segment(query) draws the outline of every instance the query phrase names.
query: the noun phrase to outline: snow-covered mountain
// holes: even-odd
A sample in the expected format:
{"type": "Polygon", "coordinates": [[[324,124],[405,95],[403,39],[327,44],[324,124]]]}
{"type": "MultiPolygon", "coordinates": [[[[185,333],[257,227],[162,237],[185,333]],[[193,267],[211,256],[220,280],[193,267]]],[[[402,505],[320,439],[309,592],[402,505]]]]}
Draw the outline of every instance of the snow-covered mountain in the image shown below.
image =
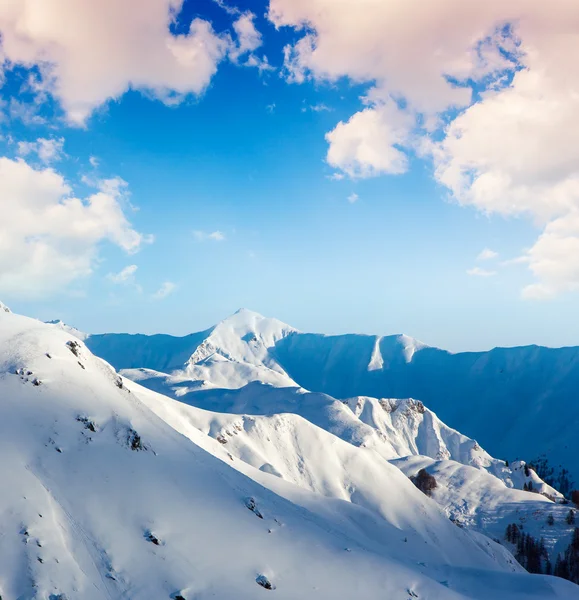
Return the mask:
{"type": "Polygon", "coordinates": [[[460,526],[481,532],[490,537],[499,540],[515,553],[517,549],[504,538],[508,526],[514,524],[537,540],[542,539],[553,565],[558,555],[563,554],[571,541],[575,526],[575,514],[579,518],[579,512],[570,505],[552,501],[537,491],[545,488],[534,472],[530,470],[530,477],[525,476],[524,462],[517,462],[509,466],[509,478],[536,482],[532,488],[535,492],[521,491],[521,486],[511,487],[488,471],[451,460],[435,460],[427,456],[414,455],[390,461],[409,477],[424,469],[436,478],[437,486],[432,492],[432,498],[438,503],[453,522],[460,526]],[[568,522],[570,510],[574,516],[573,523],[568,522]]]}
{"type": "Polygon", "coordinates": [[[89,336],[87,342],[92,351],[119,370],[139,368],[144,368],[160,376],[172,375],[167,383],[177,385],[193,381],[196,387],[200,385],[228,388],[238,388],[254,380],[279,386],[296,385],[274,358],[271,351],[279,341],[296,330],[278,320],[267,318],[246,309],[241,309],[233,315],[208,330],[179,338],[167,335],[152,335],[106,334],[89,336]]]}
{"type": "Polygon", "coordinates": [[[91,335],[87,340],[88,346],[118,369],[147,369],[130,375],[159,389],[173,389],[173,395],[208,387],[238,388],[254,380],[279,386],[298,385],[310,391],[323,392],[340,399],[362,396],[381,398],[419,398],[446,422],[482,444],[496,456],[511,460],[522,458],[533,460],[544,453],[554,467],[565,466],[579,485],[579,458],[574,450],[579,421],[579,347],[554,349],[538,347],[497,348],[488,352],[450,353],[424,344],[406,336],[328,335],[301,333],[287,325],[246,310],[242,310],[210,330],[181,338],[168,336],[134,336],[123,334],[91,335]]]}
{"type": "MultiPolygon", "coordinates": [[[[300,418],[273,415],[270,438],[277,429],[280,452],[267,451],[268,467],[234,456],[234,444],[205,433],[212,419],[232,419],[229,440],[247,429],[236,415],[215,415],[173,400],[123,379],[66,330],[6,312],[0,312],[0,505],[0,596],[22,600],[107,599],[156,600],[160,599],[255,598],[271,593],[280,598],[418,598],[425,599],[494,598],[579,599],[579,588],[559,578],[526,575],[502,545],[453,525],[439,508],[373,448],[358,447],[300,418]],[[350,487],[341,498],[332,485],[340,487],[351,477],[350,487]],[[293,442],[297,456],[287,450],[293,442]],[[304,485],[308,477],[317,484],[304,485]],[[327,464],[319,455],[331,457],[327,464]]],[[[255,435],[255,448],[266,446],[266,437],[255,435]]],[[[201,390],[208,402],[216,390],[201,390]]]]}
{"type": "Polygon", "coordinates": [[[368,467],[360,468],[357,463],[361,451],[367,460],[381,462],[386,459],[411,477],[424,467],[437,478],[438,486],[432,497],[455,523],[503,541],[506,525],[526,523],[526,531],[538,539],[543,537],[553,562],[569,543],[574,529],[565,520],[571,508],[563,503],[561,494],[546,484],[520,460],[506,466],[504,461],[493,458],[474,441],[445,425],[420,402],[412,400],[382,400],[360,397],[345,401],[295,388],[276,389],[258,382],[237,390],[201,390],[183,395],[180,401],[205,410],[199,411],[183,404],[175,405],[178,416],[171,417],[174,426],[186,435],[189,427],[202,431],[222,444],[234,456],[261,470],[316,492],[350,501],[368,507],[380,514],[381,486],[377,485],[375,476],[359,478],[359,473],[368,473],[368,467]],[[550,529],[545,521],[551,513],[556,522],[550,529]],[[533,492],[522,491],[530,486],[533,492]]]}

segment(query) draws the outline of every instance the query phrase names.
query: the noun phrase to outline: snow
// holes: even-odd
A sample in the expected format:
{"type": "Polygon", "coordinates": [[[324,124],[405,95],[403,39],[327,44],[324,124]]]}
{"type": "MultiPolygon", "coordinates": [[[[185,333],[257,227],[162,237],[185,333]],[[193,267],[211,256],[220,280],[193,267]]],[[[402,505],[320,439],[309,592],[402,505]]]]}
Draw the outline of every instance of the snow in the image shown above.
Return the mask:
{"type": "Polygon", "coordinates": [[[271,350],[280,339],[294,332],[293,328],[275,319],[267,319],[247,309],[242,309],[208,330],[180,338],[162,334],[151,336],[120,334],[91,335],[86,341],[92,351],[120,370],[146,369],[166,375],[169,384],[178,385],[188,381],[202,381],[208,386],[234,388],[241,387],[251,381],[257,380],[279,386],[296,385],[271,355],[271,350]]]}
{"type": "Polygon", "coordinates": [[[368,366],[368,371],[382,370],[384,363],[380,350],[380,342],[381,338],[377,337],[375,341],[374,348],[368,366]]]}
{"type": "MultiPolygon", "coordinates": [[[[452,520],[472,530],[481,532],[493,539],[498,539],[510,549],[515,549],[503,539],[507,525],[515,523],[537,539],[544,538],[546,547],[554,563],[558,554],[563,552],[571,540],[574,527],[566,523],[566,517],[571,509],[569,505],[554,503],[545,496],[537,492],[533,493],[510,487],[500,478],[485,470],[478,469],[450,460],[437,460],[424,456],[410,456],[390,461],[408,476],[414,475],[424,467],[437,480],[437,488],[432,492],[432,497],[452,520]],[[553,515],[555,523],[552,527],[547,524],[548,515],[553,515]]],[[[522,475],[516,467],[509,475],[514,479],[522,475]]],[[[532,477],[539,479],[534,473],[532,477]]]]}
{"type": "MultiPolygon", "coordinates": [[[[297,415],[264,414],[252,423],[241,415],[212,414],[159,394],[121,377],[68,330],[0,311],[0,480],[0,593],[3,598],[24,600],[61,598],[155,600],[181,595],[184,599],[254,599],[270,593],[276,598],[323,598],[520,599],[579,598],[579,588],[561,579],[525,574],[504,548],[484,537],[452,525],[438,505],[416,489],[405,475],[372,447],[359,447],[297,415]],[[216,439],[218,430],[228,437],[225,445],[216,439]],[[247,447],[247,460],[234,456],[247,447]],[[253,445],[237,443],[244,435],[253,445]]],[[[312,416],[336,415],[333,423],[347,434],[347,412],[355,416],[361,431],[376,430],[356,417],[349,406],[323,395],[256,384],[264,390],[263,403],[268,393],[282,393],[285,405],[305,406],[315,397],[312,416]]],[[[206,389],[184,395],[234,408],[251,405],[247,391],[206,389]]],[[[243,360],[251,365],[251,350],[243,360]]]]}
{"type": "Polygon", "coordinates": [[[573,450],[579,418],[579,405],[574,399],[579,383],[579,347],[554,349],[535,346],[516,348],[496,348],[487,352],[450,353],[424,344],[406,335],[380,336],[350,334],[334,336],[299,332],[290,326],[246,310],[242,310],[209,330],[181,338],[166,336],[129,336],[125,334],[91,335],[86,342],[93,351],[119,369],[148,368],[172,377],[175,388],[203,380],[208,387],[237,388],[256,380],[283,388],[293,385],[341,399],[359,396],[382,398],[419,398],[446,422],[482,444],[494,455],[512,461],[519,459],[533,461],[544,453],[555,468],[562,464],[579,484],[579,457],[573,450]]]}
{"type": "Polygon", "coordinates": [[[49,325],[53,326],[66,332],[80,340],[86,340],[88,334],[79,330],[76,328],[68,325],[61,320],[53,320],[45,322],[49,325]]]}

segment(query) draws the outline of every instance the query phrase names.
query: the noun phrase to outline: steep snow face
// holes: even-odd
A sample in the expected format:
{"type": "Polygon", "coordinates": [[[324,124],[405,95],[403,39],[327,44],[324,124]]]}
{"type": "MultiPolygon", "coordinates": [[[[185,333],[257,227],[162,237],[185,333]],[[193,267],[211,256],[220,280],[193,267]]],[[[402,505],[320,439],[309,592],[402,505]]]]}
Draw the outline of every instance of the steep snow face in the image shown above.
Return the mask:
{"type": "Polygon", "coordinates": [[[11,311],[4,303],[0,302],[0,312],[11,312],[11,311]]]}
{"type": "MultiPolygon", "coordinates": [[[[68,598],[153,600],[181,597],[187,600],[214,598],[252,600],[274,588],[276,598],[371,598],[478,599],[515,597],[523,599],[579,598],[579,588],[562,580],[524,574],[503,549],[484,538],[475,538],[450,523],[438,509],[392,466],[350,456],[360,471],[377,478],[384,491],[380,518],[370,508],[309,493],[228,455],[227,448],[192,426],[184,433],[186,422],[170,414],[186,407],[124,380],[65,331],[9,313],[0,313],[0,477],[4,485],[0,500],[0,595],[24,600],[68,598]]],[[[352,451],[338,441],[340,462],[352,451]]]]}
{"type": "Polygon", "coordinates": [[[416,475],[420,469],[425,469],[436,478],[437,486],[432,493],[432,497],[444,510],[451,520],[460,525],[480,532],[503,543],[513,551],[517,549],[505,540],[505,532],[508,525],[514,523],[527,533],[538,539],[543,539],[553,564],[558,554],[563,553],[570,542],[575,525],[567,523],[568,512],[575,510],[569,506],[553,502],[539,492],[545,486],[532,470],[527,478],[524,473],[524,463],[512,464],[511,475],[512,479],[524,480],[527,485],[531,480],[536,493],[521,491],[520,481],[516,486],[520,489],[505,486],[504,482],[488,472],[450,460],[436,460],[423,456],[411,456],[391,461],[409,477],[416,475]],[[549,524],[548,516],[553,515],[553,524],[549,524]]]}

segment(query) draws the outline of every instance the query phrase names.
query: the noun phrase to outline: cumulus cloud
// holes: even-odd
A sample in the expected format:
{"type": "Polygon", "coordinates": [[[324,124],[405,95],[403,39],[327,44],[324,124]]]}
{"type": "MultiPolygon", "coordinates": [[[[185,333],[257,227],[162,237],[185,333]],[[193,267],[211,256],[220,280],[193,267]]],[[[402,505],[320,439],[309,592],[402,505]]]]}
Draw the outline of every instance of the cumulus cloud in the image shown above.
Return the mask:
{"type": "Polygon", "coordinates": [[[527,217],[544,231],[526,255],[527,265],[538,281],[523,292],[526,297],[547,297],[579,288],[579,273],[572,250],[579,239],[576,216],[579,211],[579,127],[579,74],[573,59],[579,52],[579,9],[573,0],[556,0],[548,4],[537,0],[466,2],[455,0],[425,3],[403,0],[360,0],[354,12],[347,3],[324,0],[271,0],[269,17],[278,26],[291,26],[304,34],[284,51],[287,78],[298,83],[307,79],[333,82],[343,77],[370,86],[363,99],[365,107],[328,134],[328,163],[352,178],[405,172],[408,154],[416,152],[433,160],[436,181],[447,188],[455,201],[488,214],[527,217]]]}
{"type": "Polygon", "coordinates": [[[164,299],[175,291],[177,286],[172,282],[168,281],[163,283],[160,287],[151,297],[155,300],[160,300],[164,299]]]}
{"type": "Polygon", "coordinates": [[[499,256],[498,252],[492,250],[488,248],[486,248],[481,251],[477,257],[477,260],[482,261],[492,260],[497,258],[499,256]]]}
{"type": "Polygon", "coordinates": [[[236,47],[230,50],[230,54],[235,61],[244,54],[252,52],[261,46],[262,42],[262,37],[260,33],[256,28],[254,24],[255,15],[250,12],[247,12],[240,15],[237,20],[233,23],[233,28],[237,36],[237,43],[236,47]]]}
{"type": "Polygon", "coordinates": [[[349,203],[353,204],[359,200],[359,197],[357,193],[353,193],[349,195],[347,199],[349,203]]]}
{"type": "Polygon", "coordinates": [[[394,103],[390,102],[375,108],[369,108],[355,114],[346,122],[341,122],[325,136],[329,146],[327,161],[332,167],[339,169],[353,178],[362,178],[384,174],[400,174],[407,170],[407,156],[399,147],[407,141],[412,126],[411,119],[408,115],[398,110],[394,103]]]}
{"type": "Polygon", "coordinates": [[[225,234],[218,230],[211,232],[207,232],[199,230],[194,230],[193,235],[198,242],[209,241],[215,241],[217,242],[224,241],[226,238],[225,234]]]}
{"type": "Polygon", "coordinates": [[[251,13],[241,14],[233,24],[236,40],[229,33],[216,33],[209,22],[200,18],[193,19],[185,33],[176,35],[169,30],[182,8],[182,0],[44,0],[21,0],[0,3],[0,57],[4,59],[4,69],[15,65],[38,68],[41,74],[39,86],[43,92],[52,94],[61,104],[71,122],[82,125],[94,109],[110,99],[118,98],[130,88],[141,90],[167,103],[173,103],[190,94],[200,94],[205,90],[221,61],[228,55],[237,62],[244,55],[250,55],[261,43],[261,37],[254,27],[251,13]]]}
{"type": "Polygon", "coordinates": [[[23,297],[37,297],[60,291],[73,281],[90,274],[98,257],[99,244],[107,241],[130,253],[138,251],[147,238],[133,228],[125,215],[122,207],[126,196],[126,185],[120,178],[99,182],[99,189],[84,199],[75,196],[70,185],[61,174],[50,168],[35,168],[23,160],[0,157],[0,279],[0,290],[7,295],[23,297]]]}
{"type": "Polygon", "coordinates": [[[60,160],[63,156],[63,152],[64,138],[52,139],[40,138],[33,142],[19,141],[17,147],[17,151],[20,156],[26,156],[32,154],[36,155],[40,161],[46,164],[60,160]]]}
{"type": "Polygon", "coordinates": [[[495,275],[496,275],[496,271],[492,271],[483,269],[479,267],[475,267],[473,268],[469,269],[465,272],[470,276],[485,277],[491,277],[495,275]]]}

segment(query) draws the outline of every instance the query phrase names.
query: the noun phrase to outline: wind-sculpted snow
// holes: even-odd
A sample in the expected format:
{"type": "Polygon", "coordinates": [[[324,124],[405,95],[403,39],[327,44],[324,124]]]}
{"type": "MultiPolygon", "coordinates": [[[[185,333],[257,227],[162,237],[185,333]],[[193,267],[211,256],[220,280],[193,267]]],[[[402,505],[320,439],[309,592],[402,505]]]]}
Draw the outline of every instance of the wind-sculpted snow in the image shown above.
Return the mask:
{"type": "Polygon", "coordinates": [[[184,338],[165,336],[129,336],[118,334],[88,337],[88,346],[118,369],[149,368],[170,376],[175,387],[187,387],[187,380],[197,386],[200,380],[205,386],[236,388],[256,380],[282,387],[294,385],[342,399],[358,396],[381,398],[418,398],[446,422],[482,444],[494,455],[510,460],[525,458],[532,461],[544,453],[553,466],[564,465],[579,484],[579,455],[574,451],[579,423],[579,404],[576,400],[576,391],[579,387],[579,347],[554,349],[533,346],[516,348],[497,348],[487,352],[451,353],[425,345],[407,336],[375,336],[354,334],[331,336],[299,332],[278,321],[242,310],[210,330],[184,338]]]}

